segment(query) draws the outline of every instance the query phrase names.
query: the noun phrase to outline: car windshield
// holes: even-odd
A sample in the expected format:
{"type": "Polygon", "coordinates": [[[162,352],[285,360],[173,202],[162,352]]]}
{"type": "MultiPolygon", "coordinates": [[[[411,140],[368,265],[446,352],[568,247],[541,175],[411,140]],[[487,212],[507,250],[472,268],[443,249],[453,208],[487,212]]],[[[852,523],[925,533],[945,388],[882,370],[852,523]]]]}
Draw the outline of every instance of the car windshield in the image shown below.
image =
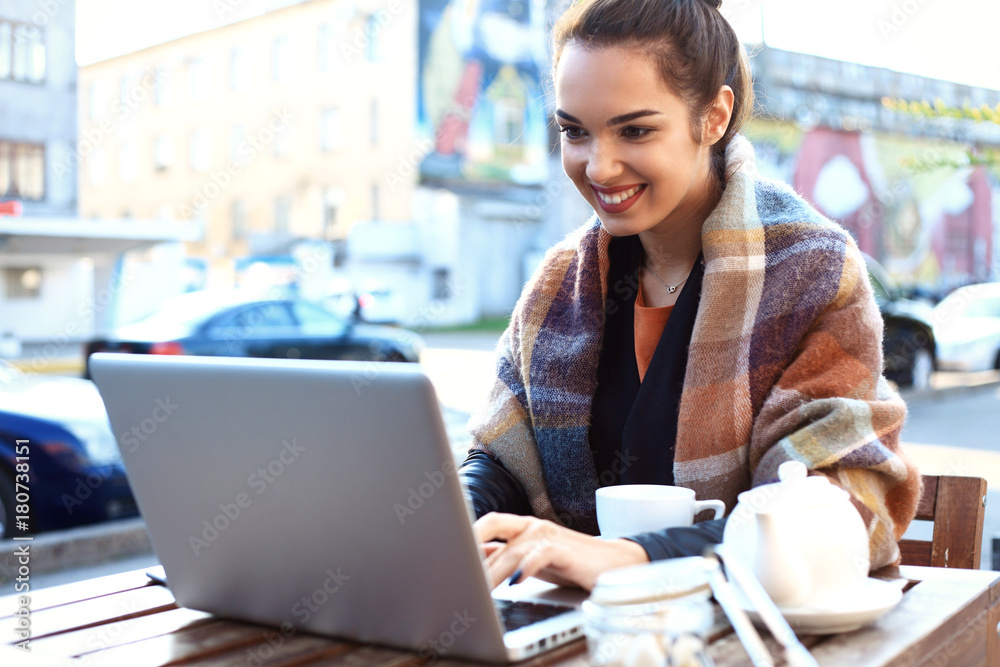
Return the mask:
{"type": "Polygon", "coordinates": [[[997,297],[983,298],[970,301],[964,310],[963,315],[970,317],[1000,317],[1000,296],[997,297]]]}
{"type": "Polygon", "coordinates": [[[173,329],[192,329],[213,315],[227,305],[235,304],[237,300],[229,293],[200,292],[193,292],[168,298],[157,311],[134,323],[135,326],[152,329],[168,328],[173,329]]]}

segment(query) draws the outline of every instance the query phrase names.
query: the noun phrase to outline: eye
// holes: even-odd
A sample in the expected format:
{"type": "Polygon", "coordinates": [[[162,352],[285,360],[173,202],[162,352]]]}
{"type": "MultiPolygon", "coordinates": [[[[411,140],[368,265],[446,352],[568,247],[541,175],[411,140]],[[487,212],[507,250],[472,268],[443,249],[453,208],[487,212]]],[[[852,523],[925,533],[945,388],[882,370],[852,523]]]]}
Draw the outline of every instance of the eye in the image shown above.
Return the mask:
{"type": "Polygon", "coordinates": [[[580,139],[585,135],[585,131],[581,128],[576,126],[568,125],[566,126],[560,126],[560,133],[564,135],[566,139],[571,141],[580,139]]]}
{"type": "Polygon", "coordinates": [[[644,128],[632,126],[626,126],[621,131],[623,136],[629,139],[640,139],[645,137],[653,131],[648,128],[644,128]]]}

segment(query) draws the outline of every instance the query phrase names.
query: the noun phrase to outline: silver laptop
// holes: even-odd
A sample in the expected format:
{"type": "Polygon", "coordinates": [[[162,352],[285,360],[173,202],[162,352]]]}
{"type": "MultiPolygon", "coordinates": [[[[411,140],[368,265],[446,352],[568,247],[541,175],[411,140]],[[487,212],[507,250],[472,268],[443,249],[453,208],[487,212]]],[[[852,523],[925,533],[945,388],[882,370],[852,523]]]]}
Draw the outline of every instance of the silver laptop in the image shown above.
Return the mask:
{"type": "Polygon", "coordinates": [[[237,619],[411,650],[426,656],[441,655],[493,662],[519,660],[581,636],[583,592],[549,587],[536,598],[513,603],[502,598],[525,597],[522,584],[490,590],[433,387],[417,364],[101,354],[90,357],[90,370],[104,400],[141,513],[177,604],[237,619]],[[503,618],[516,625],[525,622],[529,624],[505,631],[503,618]]]}

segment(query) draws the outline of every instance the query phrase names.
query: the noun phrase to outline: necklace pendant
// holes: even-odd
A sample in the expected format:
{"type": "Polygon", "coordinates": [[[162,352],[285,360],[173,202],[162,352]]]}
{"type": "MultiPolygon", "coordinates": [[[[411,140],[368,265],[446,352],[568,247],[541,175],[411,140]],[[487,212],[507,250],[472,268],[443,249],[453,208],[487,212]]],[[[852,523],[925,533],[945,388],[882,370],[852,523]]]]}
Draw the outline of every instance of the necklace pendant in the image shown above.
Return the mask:
{"type": "Polygon", "coordinates": [[[675,292],[677,288],[676,286],[673,287],[667,286],[667,292],[671,294],[675,292]]]}

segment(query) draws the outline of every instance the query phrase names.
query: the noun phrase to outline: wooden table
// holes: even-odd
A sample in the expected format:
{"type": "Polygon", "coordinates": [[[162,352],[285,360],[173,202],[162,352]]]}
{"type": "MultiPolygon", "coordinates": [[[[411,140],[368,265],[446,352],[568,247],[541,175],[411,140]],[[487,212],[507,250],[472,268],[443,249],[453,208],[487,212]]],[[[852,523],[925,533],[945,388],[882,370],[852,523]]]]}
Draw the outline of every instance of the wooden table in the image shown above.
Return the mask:
{"type": "MultiPolygon", "coordinates": [[[[168,589],[149,583],[145,569],[31,592],[30,654],[15,648],[17,596],[0,597],[0,665],[14,667],[82,666],[93,667],[140,667],[177,664],[222,666],[361,665],[403,666],[428,664],[428,660],[403,652],[301,634],[285,636],[275,630],[216,618],[208,614],[177,607],[168,589]]],[[[898,573],[911,582],[899,606],[868,627],[843,635],[803,637],[821,665],[859,667],[870,665],[921,665],[929,667],[1000,666],[1000,573],[988,571],[903,567],[898,573]]],[[[720,614],[709,650],[718,667],[751,664],[740,643],[720,614]]],[[[585,643],[581,640],[522,664],[531,667],[544,665],[581,666],[588,664],[585,643]]],[[[470,664],[441,659],[435,663],[440,666],[470,664]]],[[[769,636],[766,640],[776,658],[781,654],[769,636]]]]}

